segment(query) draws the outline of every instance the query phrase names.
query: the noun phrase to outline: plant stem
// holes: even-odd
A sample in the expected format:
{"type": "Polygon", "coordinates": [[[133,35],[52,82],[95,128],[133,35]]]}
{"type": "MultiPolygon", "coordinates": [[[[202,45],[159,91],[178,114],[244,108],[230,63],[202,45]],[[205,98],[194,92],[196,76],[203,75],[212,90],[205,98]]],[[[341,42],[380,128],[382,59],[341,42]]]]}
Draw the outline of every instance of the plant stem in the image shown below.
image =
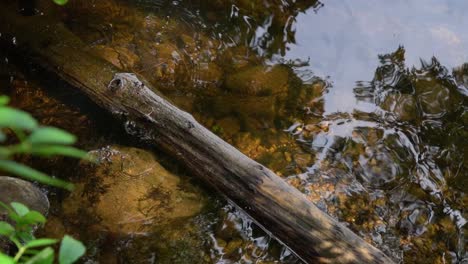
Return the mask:
{"type": "Polygon", "coordinates": [[[18,251],[24,246],[14,237],[12,236],[8,238],[15,244],[15,245],[18,249],[18,251]]]}
{"type": "Polygon", "coordinates": [[[26,247],[20,247],[17,253],[14,258],[15,263],[18,262],[21,257],[25,252],[26,251],[26,247]]]}

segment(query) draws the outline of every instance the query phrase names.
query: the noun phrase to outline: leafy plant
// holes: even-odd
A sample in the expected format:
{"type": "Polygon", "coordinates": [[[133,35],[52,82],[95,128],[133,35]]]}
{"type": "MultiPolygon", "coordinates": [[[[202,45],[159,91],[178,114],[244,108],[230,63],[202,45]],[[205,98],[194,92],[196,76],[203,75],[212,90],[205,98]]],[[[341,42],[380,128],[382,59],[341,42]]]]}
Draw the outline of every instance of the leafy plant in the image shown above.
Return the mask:
{"type": "Polygon", "coordinates": [[[76,142],[76,136],[58,128],[45,126],[40,126],[36,120],[28,113],[8,106],[9,98],[5,96],[0,96],[0,143],[5,144],[8,140],[8,136],[15,137],[17,143],[0,146],[0,170],[6,172],[34,181],[49,185],[72,190],[74,186],[70,183],[56,178],[53,178],[41,172],[19,163],[12,161],[12,156],[20,154],[29,154],[44,157],[49,157],[59,155],[80,158],[86,158],[86,152],[70,146],[76,142]]]}
{"type": "MultiPolygon", "coordinates": [[[[42,126],[28,113],[8,106],[9,98],[5,96],[0,96],[0,152],[0,170],[34,181],[45,184],[72,190],[73,184],[59,179],[53,178],[41,172],[12,160],[15,155],[26,154],[44,157],[49,157],[59,155],[80,158],[86,158],[86,152],[72,147],[76,140],[75,136],[65,131],[54,127],[42,126]],[[11,144],[7,142],[16,142],[11,144]]],[[[46,264],[53,263],[55,255],[54,250],[51,246],[59,242],[55,239],[44,238],[36,239],[33,235],[34,226],[46,223],[45,217],[37,211],[31,210],[22,204],[13,202],[8,206],[0,201],[0,206],[5,208],[10,219],[15,223],[15,227],[4,221],[0,221],[0,235],[8,238],[17,248],[16,255],[12,257],[0,252],[0,264],[9,264],[23,263],[28,264],[46,264]]],[[[62,240],[58,258],[60,264],[70,264],[74,262],[84,254],[85,248],[82,243],[66,235],[62,240]]]]}
{"type": "MultiPolygon", "coordinates": [[[[53,264],[55,257],[55,251],[52,246],[59,242],[57,239],[45,238],[36,239],[33,235],[33,230],[36,225],[44,224],[46,221],[45,217],[37,211],[31,210],[21,203],[12,202],[9,207],[0,201],[0,206],[4,207],[7,211],[10,219],[15,222],[14,226],[4,221],[0,221],[0,236],[6,237],[16,246],[17,250],[15,256],[11,257],[0,252],[0,263],[5,264],[53,264]]],[[[85,248],[82,243],[67,235],[65,235],[61,242],[59,251],[58,260],[60,264],[72,264],[85,254],[85,248]]]]}

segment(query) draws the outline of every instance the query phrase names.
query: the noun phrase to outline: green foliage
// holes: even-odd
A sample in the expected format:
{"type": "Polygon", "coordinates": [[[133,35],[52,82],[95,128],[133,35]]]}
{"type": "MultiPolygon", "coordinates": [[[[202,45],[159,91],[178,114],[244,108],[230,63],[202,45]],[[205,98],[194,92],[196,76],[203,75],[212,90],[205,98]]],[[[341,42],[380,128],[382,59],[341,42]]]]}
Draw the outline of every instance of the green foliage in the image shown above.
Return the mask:
{"type": "MultiPolygon", "coordinates": [[[[9,98],[5,96],[0,96],[0,144],[0,170],[31,180],[54,186],[72,190],[73,186],[71,183],[51,177],[37,170],[11,160],[14,155],[25,154],[47,157],[59,155],[80,158],[86,158],[86,152],[72,147],[76,140],[75,136],[63,130],[54,127],[40,126],[36,120],[28,113],[7,106],[9,98]],[[6,142],[17,142],[12,144],[6,142]]],[[[12,257],[0,252],[0,264],[15,264],[19,263],[30,264],[50,264],[54,262],[55,251],[52,246],[59,242],[55,239],[45,238],[36,239],[33,235],[33,228],[46,222],[45,217],[39,212],[31,210],[21,203],[12,202],[9,207],[0,201],[0,206],[7,210],[8,216],[15,225],[0,220],[0,235],[8,238],[17,248],[16,256],[12,257]]],[[[61,242],[58,258],[59,264],[71,264],[78,260],[85,252],[85,248],[82,243],[66,235],[61,242]]],[[[59,4],[68,1],[54,1],[59,4]]]]}
{"type": "Polygon", "coordinates": [[[37,127],[37,123],[35,119],[27,113],[11,108],[4,106],[0,107],[0,127],[9,127],[13,129],[17,129],[32,130],[37,127]]]}
{"type": "MultiPolygon", "coordinates": [[[[60,241],[56,239],[46,238],[41,238],[37,239],[32,235],[33,229],[36,225],[44,224],[46,221],[45,217],[37,211],[31,210],[22,204],[13,202],[8,206],[1,202],[0,205],[8,211],[8,217],[15,222],[15,227],[4,221],[0,221],[0,236],[6,237],[16,246],[17,250],[15,256],[11,257],[0,252],[0,263],[5,264],[53,264],[55,256],[55,251],[52,246],[60,241]]],[[[71,264],[77,261],[80,257],[84,255],[86,249],[82,243],[67,235],[65,235],[61,242],[58,258],[59,264],[71,264]]]]}
{"type": "Polygon", "coordinates": [[[49,157],[58,155],[79,158],[85,158],[87,153],[71,146],[77,140],[75,136],[65,131],[55,127],[41,126],[38,123],[29,113],[16,109],[7,106],[9,98],[5,96],[0,96],[0,143],[4,143],[0,148],[0,170],[30,180],[46,184],[71,190],[73,189],[73,185],[65,181],[51,177],[37,170],[15,162],[11,160],[14,155],[23,154],[29,154],[44,157],[49,157]],[[10,142],[8,135],[17,143],[8,145],[4,142],[10,142]]]}
{"type": "Polygon", "coordinates": [[[85,252],[85,248],[82,243],[67,235],[65,235],[62,241],[59,254],[59,263],[62,264],[69,264],[73,263],[81,257],[85,252]]]}
{"type": "Polygon", "coordinates": [[[7,160],[0,160],[0,169],[8,172],[22,177],[29,180],[36,181],[46,184],[67,189],[67,190],[71,190],[74,188],[73,184],[59,179],[53,178],[43,173],[22,164],[7,160]]]}
{"type": "Polygon", "coordinates": [[[76,141],[76,137],[60,129],[52,127],[42,127],[33,131],[29,137],[29,141],[33,144],[74,144],[76,141]]]}
{"type": "Polygon", "coordinates": [[[53,0],[55,4],[63,6],[64,5],[68,3],[68,0],[53,0]]]}

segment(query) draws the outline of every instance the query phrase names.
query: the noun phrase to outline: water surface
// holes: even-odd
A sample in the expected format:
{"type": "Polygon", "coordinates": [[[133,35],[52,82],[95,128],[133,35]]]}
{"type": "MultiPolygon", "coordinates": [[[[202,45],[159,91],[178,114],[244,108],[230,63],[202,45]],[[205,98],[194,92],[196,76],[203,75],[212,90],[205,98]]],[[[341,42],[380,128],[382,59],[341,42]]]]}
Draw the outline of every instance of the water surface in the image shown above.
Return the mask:
{"type": "MultiPolygon", "coordinates": [[[[322,209],[398,261],[405,263],[460,263],[467,260],[467,178],[468,72],[468,38],[465,33],[468,21],[464,14],[468,4],[460,1],[259,1],[72,1],[64,8],[40,6],[41,12],[55,14],[88,45],[89,50],[126,71],[136,72],[144,76],[180,107],[192,113],[200,122],[246,154],[270,168],[304,193],[322,209]]],[[[233,206],[226,205],[218,200],[219,204],[196,218],[187,220],[188,225],[203,231],[198,238],[206,252],[208,263],[240,263],[299,262],[288,250],[275,242],[233,206]]],[[[122,240],[131,252],[136,252],[146,260],[159,246],[144,248],[141,244],[156,245],[155,237],[122,240]]],[[[185,243],[186,252],[179,246],[163,254],[190,253],[201,244],[185,243]]],[[[122,261],[128,260],[128,253],[119,252],[122,261]]]]}

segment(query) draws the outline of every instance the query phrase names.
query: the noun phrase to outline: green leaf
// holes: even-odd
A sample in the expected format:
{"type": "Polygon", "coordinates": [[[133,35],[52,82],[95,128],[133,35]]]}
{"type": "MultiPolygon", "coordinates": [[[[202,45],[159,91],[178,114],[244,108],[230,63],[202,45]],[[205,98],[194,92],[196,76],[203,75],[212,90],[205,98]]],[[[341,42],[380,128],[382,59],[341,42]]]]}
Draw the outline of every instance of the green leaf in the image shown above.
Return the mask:
{"type": "Polygon", "coordinates": [[[21,222],[24,224],[32,225],[41,223],[42,224],[46,222],[46,218],[40,213],[36,211],[31,211],[22,217],[21,222]]]}
{"type": "Polygon", "coordinates": [[[28,113],[15,109],[8,107],[0,107],[0,127],[14,128],[18,129],[29,130],[34,130],[37,126],[37,121],[28,113]]]}
{"type": "Polygon", "coordinates": [[[9,236],[15,232],[15,228],[8,223],[3,221],[0,221],[0,235],[7,236],[9,236]]]}
{"type": "Polygon", "coordinates": [[[10,204],[11,206],[19,216],[23,217],[24,216],[30,211],[28,207],[21,203],[15,202],[11,202],[10,204]]]}
{"type": "MultiPolygon", "coordinates": [[[[15,236],[23,243],[27,243],[36,239],[32,233],[33,233],[32,226],[28,225],[21,227],[22,231],[16,231],[15,236]]],[[[19,228],[17,225],[17,229],[19,228]]]]}
{"type": "Polygon", "coordinates": [[[15,262],[13,258],[0,252],[0,263],[3,264],[15,264],[15,262]]]}
{"type": "Polygon", "coordinates": [[[67,235],[65,235],[62,241],[59,253],[59,263],[62,264],[69,264],[73,263],[77,260],[82,256],[83,256],[86,250],[86,249],[83,244],[79,241],[67,235]]]}
{"type": "Polygon", "coordinates": [[[41,127],[34,130],[28,139],[33,145],[36,144],[65,144],[63,145],[74,144],[76,141],[76,137],[73,135],[61,129],[53,127],[41,127]]]}
{"type": "Polygon", "coordinates": [[[0,157],[8,157],[12,153],[10,148],[8,147],[1,147],[0,145],[0,157]]]}
{"type": "Polygon", "coordinates": [[[44,238],[39,239],[33,240],[29,242],[25,245],[25,247],[30,248],[40,247],[52,245],[58,242],[58,240],[56,239],[44,238]]]}
{"type": "Polygon", "coordinates": [[[86,158],[87,154],[87,152],[77,149],[73,147],[65,146],[35,146],[31,149],[30,153],[34,155],[43,156],[47,156],[45,157],[59,155],[77,158],[82,159],[82,158],[86,158]]]}
{"type": "Polygon", "coordinates": [[[53,0],[55,4],[56,3],[58,5],[62,5],[62,6],[68,3],[68,0],[53,0]]]}
{"type": "Polygon", "coordinates": [[[52,264],[54,259],[54,251],[51,247],[47,247],[41,251],[36,255],[31,258],[26,262],[23,264],[52,264]]]}
{"type": "Polygon", "coordinates": [[[7,96],[4,95],[0,96],[0,106],[3,106],[8,104],[10,100],[11,99],[7,96]]]}
{"type": "Polygon", "coordinates": [[[53,178],[43,173],[26,166],[12,161],[6,160],[0,160],[0,170],[11,173],[29,180],[37,181],[41,183],[70,190],[70,191],[74,189],[73,184],[59,179],[53,178]]]}
{"type": "Polygon", "coordinates": [[[0,142],[4,142],[6,139],[7,138],[4,132],[0,130],[0,142]]]}
{"type": "Polygon", "coordinates": [[[27,249],[24,254],[27,255],[34,255],[38,254],[41,250],[33,249],[27,249]]]}
{"type": "Polygon", "coordinates": [[[15,221],[16,223],[20,218],[20,217],[11,207],[0,201],[0,206],[4,208],[8,213],[9,218],[15,221]]]}

